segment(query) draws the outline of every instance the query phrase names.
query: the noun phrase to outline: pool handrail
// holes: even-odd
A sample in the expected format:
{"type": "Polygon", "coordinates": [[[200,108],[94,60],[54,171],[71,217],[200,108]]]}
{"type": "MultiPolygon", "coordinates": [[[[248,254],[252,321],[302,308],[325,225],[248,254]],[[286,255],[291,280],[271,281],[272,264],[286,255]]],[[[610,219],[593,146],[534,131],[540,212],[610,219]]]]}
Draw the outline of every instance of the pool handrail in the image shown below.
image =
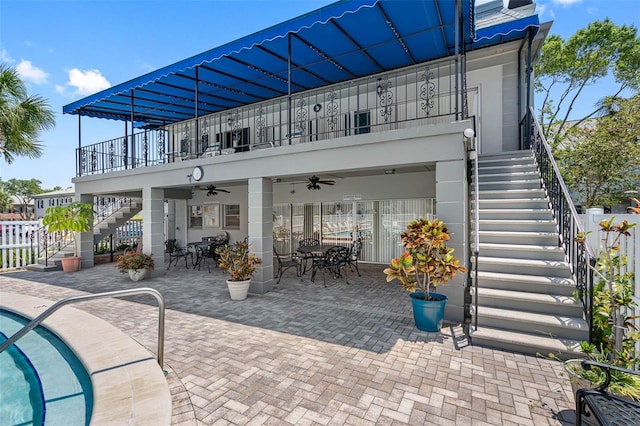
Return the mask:
{"type": "Polygon", "coordinates": [[[27,333],[44,321],[48,317],[63,306],[73,303],[103,298],[130,296],[142,294],[150,294],[154,296],[158,303],[158,338],[157,361],[161,369],[163,368],[164,348],[165,303],[162,294],[156,290],[151,288],[144,287],[140,288],[99,293],[70,297],[60,300],[39,315],[5,341],[0,347],[0,354],[4,351],[27,333]]]}

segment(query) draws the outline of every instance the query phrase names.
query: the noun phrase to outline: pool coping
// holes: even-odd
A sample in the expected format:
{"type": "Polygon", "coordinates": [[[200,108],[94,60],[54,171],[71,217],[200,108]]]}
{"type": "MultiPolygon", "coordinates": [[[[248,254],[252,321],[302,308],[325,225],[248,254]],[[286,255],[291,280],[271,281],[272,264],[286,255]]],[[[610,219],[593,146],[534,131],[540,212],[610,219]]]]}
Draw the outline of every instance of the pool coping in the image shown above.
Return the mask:
{"type": "MultiPolygon", "coordinates": [[[[156,356],[113,325],[90,314],[71,307],[65,307],[45,320],[42,325],[53,332],[71,348],[88,372],[92,382],[93,400],[91,425],[110,424],[139,424],[170,425],[172,401],[165,375],[156,360],[156,356]]],[[[15,312],[30,319],[35,318],[55,302],[31,296],[14,293],[3,292],[0,302],[0,308],[15,312]]]]}

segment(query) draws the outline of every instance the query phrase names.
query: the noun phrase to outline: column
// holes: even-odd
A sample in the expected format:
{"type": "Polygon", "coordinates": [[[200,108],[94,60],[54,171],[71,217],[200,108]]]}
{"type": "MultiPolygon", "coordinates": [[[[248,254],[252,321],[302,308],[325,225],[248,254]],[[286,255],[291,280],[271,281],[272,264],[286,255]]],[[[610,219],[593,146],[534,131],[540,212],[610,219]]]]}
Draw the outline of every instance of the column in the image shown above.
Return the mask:
{"type": "Polygon", "coordinates": [[[248,224],[249,250],[262,260],[262,264],[258,268],[251,281],[250,292],[254,293],[263,294],[272,290],[273,285],[273,185],[271,178],[256,178],[248,180],[248,224]]]}
{"type": "Polygon", "coordinates": [[[143,207],[142,211],[143,225],[142,250],[145,254],[151,255],[154,261],[154,269],[151,273],[151,277],[156,276],[164,275],[165,271],[164,254],[164,190],[156,188],[149,188],[143,188],[143,207]]]}
{"type": "MultiPolygon", "coordinates": [[[[468,207],[467,203],[468,193],[466,174],[466,165],[464,160],[436,162],[436,217],[445,223],[451,236],[447,246],[455,249],[453,254],[461,263],[469,269],[468,258],[468,207]]],[[[462,274],[458,273],[453,279],[439,286],[436,291],[448,296],[444,319],[455,322],[463,322],[465,317],[465,285],[468,273],[462,274]]]]}
{"type": "MultiPolygon", "coordinates": [[[[81,269],[94,267],[94,247],[93,224],[91,222],[91,228],[89,231],[81,233],[76,233],[76,237],[78,246],[78,254],[81,258],[81,269]]],[[[92,194],[80,194],[77,198],[79,202],[94,204],[94,198],[92,194]]]]}

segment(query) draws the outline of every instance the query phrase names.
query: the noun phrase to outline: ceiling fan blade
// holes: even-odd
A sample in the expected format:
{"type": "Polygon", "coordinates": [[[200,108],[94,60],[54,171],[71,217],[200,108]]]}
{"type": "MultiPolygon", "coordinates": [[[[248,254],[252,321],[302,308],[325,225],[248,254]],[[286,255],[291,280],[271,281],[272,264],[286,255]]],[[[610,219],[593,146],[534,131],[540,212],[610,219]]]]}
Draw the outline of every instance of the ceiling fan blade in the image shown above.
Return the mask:
{"type": "Polygon", "coordinates": [[[321,184],[330,185],[334,185],[335,183],[335,181],[330,180],[324,181],[322,180],[317,183],[321,184]]]}
{"type": "Polygon", "coordinates": [[[221,192],[230,193],[230,191],[222,189],[217,189],[217,191],[221,192]]]}

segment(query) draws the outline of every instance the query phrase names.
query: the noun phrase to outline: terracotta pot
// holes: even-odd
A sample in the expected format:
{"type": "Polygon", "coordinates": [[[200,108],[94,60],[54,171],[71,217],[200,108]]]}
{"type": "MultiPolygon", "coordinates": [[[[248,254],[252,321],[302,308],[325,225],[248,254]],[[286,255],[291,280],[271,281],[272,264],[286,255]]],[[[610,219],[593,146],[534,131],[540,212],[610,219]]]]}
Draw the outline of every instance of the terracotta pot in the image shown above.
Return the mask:
{"type": "Polygon", "coordinates": [[[230,296],[232,300],[243,300],[247,298],[248,290],[250,285],[251,279],[243,281],[234,281],[228,280],[226,281],[228,286],[230,296]]]}
{"type": "Polygon", "coordinates": [[[81,257],[62,257],[61,260],[62,270],[65,272],[76,272],[80,270],[81,268],[81,257]]]}

